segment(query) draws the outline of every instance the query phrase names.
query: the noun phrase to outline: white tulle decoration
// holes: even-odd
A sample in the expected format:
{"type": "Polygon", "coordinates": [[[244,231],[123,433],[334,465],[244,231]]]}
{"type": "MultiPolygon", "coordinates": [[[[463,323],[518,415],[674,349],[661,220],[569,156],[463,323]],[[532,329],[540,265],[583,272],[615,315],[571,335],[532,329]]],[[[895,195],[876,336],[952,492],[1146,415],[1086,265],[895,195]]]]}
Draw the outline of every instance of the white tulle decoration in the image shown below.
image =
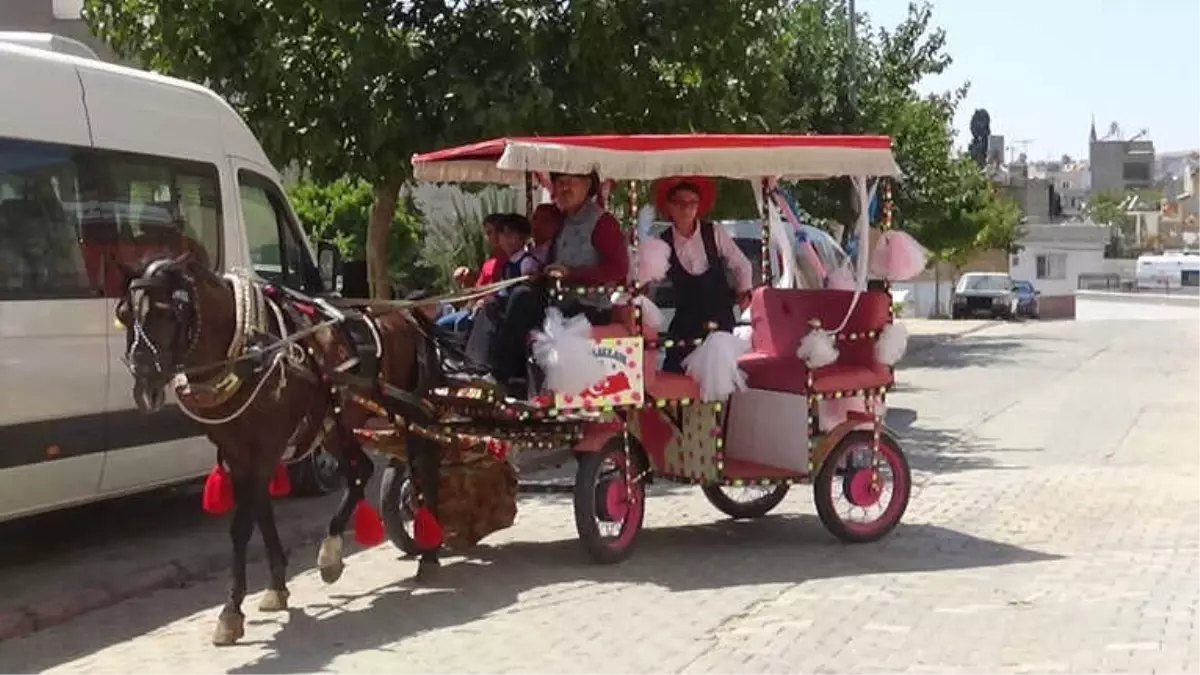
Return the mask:
{"type": "Polygon", "coordinates": [[[653,331],[658,332],[663,329],[665,318],[660,308],[648,297],[644,295],[639,295],[635,301],[636,305],[641,308],[643,323],[647,328],[653,331]]]}
{"type": "Polygon", "coordinates": [[[903,323],[892,323],[885,326],[876,341],[875,350],[876,357],[879,362],[890,366],[895,364],[902,358],[906,351],[908,339],[908,332],[903,323]]]}
{"type": "Polygon", "coordinates": [[[592,327],[585,316],[581,314],[565,320],[558,307],[551,307],[547,312],[542,330],[536,331],[532,349],[533,356],[545,374],[545,386],[556,393],[575,394],[585,391],[605,378],[607,373],[603,362],[594,354],[591,333],[592,327]]]}
{"type": "Polygon", "coordinates": [[[671,250],[669,245],[661,239],[656,237],[649,237],[639,243],[638,252],[638,284],[644,284],[658,282],[665,278],[670,265],[671,250]]]}
{"type": "Polygon", "coordinates": [[[724,401],[733,393],[746,388],[745,374],[738,368],[737,359],[749,350],[750,346],[746,341],[728,332],[716,331],[709,334],[701,344],[682,361],[687,374],[699,383],[701,399],[705,401],[724,401]]]}
{"type": "Polygon", "coordinates": [[[796,353],[798,358],[805,361],[809,368],[815,369],[830,365],[837,361],[839,353],[835,345],[833,335],[821,328],[814,328],[803,338],[796,353]]]}

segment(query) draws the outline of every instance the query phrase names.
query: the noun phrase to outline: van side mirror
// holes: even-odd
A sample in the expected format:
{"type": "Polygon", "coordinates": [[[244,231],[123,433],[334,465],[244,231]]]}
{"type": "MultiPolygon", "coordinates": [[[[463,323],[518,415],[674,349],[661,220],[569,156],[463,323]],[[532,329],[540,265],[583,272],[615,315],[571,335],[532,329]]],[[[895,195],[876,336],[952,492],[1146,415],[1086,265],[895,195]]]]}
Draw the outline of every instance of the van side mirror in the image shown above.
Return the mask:
{"type": "Polygon", "coordinates": [[[342,262],[339,249],[332,242],[321,242],[318,246],[318,268],[323,290],[328,293],[337,291],[337,280],[341,273],[342,262]]]}

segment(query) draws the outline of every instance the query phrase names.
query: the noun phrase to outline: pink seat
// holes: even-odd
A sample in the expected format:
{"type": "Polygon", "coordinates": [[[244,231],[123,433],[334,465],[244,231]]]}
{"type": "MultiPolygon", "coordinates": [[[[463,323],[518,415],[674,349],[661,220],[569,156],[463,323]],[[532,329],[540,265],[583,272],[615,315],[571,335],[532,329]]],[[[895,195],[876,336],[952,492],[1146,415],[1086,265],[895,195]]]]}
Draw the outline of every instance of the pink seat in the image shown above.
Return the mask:
{"type": "Polygon", "coordinates": [[[875,338],[867,335],[881,330],[889,321],[890,294],[876,290],[863,292],[837,342],[839,357],[836,363],[811,372],[812,392],[808,391],[809,369],[796,355],[800,342],[809,331],[810,319],[818,319],[825,330],[833,330],[839,326],[853,299],[853,291],[831,290],[777,289],[764,287],[756,290],[752,300],[752,351],[738,360],[752,388],[795,393],[827,393],[875,388],[892,382],[891,369],[877,362],[874,352],[875,338]]]}

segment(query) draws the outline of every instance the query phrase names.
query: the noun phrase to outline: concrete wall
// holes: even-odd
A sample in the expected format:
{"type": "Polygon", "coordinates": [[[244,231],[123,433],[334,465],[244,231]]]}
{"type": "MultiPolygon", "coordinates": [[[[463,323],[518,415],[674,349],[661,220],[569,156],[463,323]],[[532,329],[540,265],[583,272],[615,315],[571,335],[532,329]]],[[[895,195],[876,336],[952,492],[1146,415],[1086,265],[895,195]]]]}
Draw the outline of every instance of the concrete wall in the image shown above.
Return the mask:
{"type": "Polygon", "coordinates": [[[1149,141],[1133,141],[1111,140],[1091,142],[1089,149],[1089,162],[1091,169],[1091,186],[1094,194],[1110,191],[1123,191],[1151,187],[1153,183],[1155,155],[1153,143],[1149,141]],[[1144,181],[1125,179],[1124,172],[1126,163],[1147,164],[1148,179],[1144,181]]]}

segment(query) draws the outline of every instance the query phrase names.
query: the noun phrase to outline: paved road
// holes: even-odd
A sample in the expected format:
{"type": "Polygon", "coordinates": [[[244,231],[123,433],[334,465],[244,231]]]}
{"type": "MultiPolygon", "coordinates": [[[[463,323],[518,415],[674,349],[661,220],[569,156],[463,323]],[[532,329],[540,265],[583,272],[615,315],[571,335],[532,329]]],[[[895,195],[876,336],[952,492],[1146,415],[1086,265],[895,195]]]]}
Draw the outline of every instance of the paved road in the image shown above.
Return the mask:
{"type": "MultiPolygon", "coordinates": [[[[386,546],[356,554],[339,584],[326,588],[308,569],[315,551],[294,558],[293,611],[284,615],[250,614],[245,644],[216,651],[207,642],[226,585],[223,579],[153,594],[87,615],[72,623],[0,644],[0,671],[93,672],[698,672],[1028,671],[1197,672],[1198,515],[1196,446],[1200,445],[1196,317],[1148,322],[1122,320],[997,324],[915,356],[892,400],[894,419],[902,423],[918,487],[904,524],[881,544],[857,547],[839,546],[817,524],[807,489],[796,490],[773,517],[750,523],[725,523],[694,489],[660,489],[647,514],[648,530],[635,557],[617,568],[585,565],[575,542],[567,503],[548,497],[526,499],[516,527],[493,537],[470,558],[451,561],[438,588],[416,588],[409,581],[415,567],[386,546]]],[[[261,583],[266,573],[256,566],[251,583],[261,583]]]]}

